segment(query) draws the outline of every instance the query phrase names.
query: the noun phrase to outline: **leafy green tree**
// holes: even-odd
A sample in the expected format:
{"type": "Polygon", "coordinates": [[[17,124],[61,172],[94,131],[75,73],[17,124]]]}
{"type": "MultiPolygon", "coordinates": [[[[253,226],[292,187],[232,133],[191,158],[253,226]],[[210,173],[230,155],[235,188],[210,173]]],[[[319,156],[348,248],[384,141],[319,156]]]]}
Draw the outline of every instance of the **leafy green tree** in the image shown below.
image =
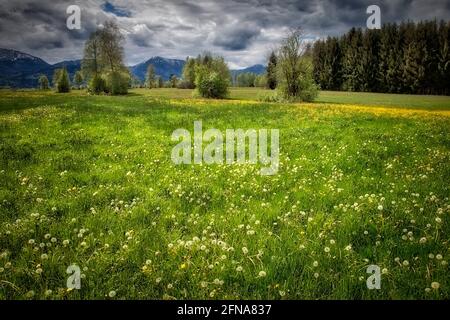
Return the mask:
{"type": "Polygon", "coordinates": [[[253,87],[256,85],[254,85],[256,77],[256,74],[247,72],[243,72],[245,73],[241,73],[236,77],[237,86],[242,87],[253,87]]]}
{"type": "Polygon", "coordinates": [[[185,84],[186,88],[190,88],[191,89],[195,88],[195,77],[196,59],[190,58],[188,57],[184,66],[182,75],[183,81],[185,84]]]}
{"type": "Polygon", "coordinates": [[[178,82],[178,77],[177,79],[176,75],[172,74],[170,77],[169,83],[170,81],[170,87],[173,88],[177,88],[178,82]]]}
{"type": "Polygon", "coordinates": [[[283,98],[287,100],[295,100],[312,101],[317,95],[317,88],[313,80],[311,59],[303,56],[305,45],[301,30],[299,28],[291,31],[283,41],[279,50],[277,66],[277,78],[278,88],[283,98]]]}
{"type": "Polygon", "coordinates": [[[99,35],[100,43],[100,57],[101,64],[111,71],[111,72],[118,71],[125,68],[123,61],[123,46],[124,38],[117,24],[113,21],[106,21],[102,29],[100,29],[99,35]]]}
{"type": "Polygon", "coordinates": [[[143,86],[143,85],[140,79],[135,76],[130,74],[130,76],[129,87],[134,88],[142,88],[143,86]]]}
{"type": "Polygon", "coordinates": [[[267,87],[267,74],[262,74],[264,75],[260,75],[256,76],[254,83],[254,86],[262,88],[267,87]]]}
{"type": "Polygon", "coordinates": [[[157,84],[158,88],[163,88],[164,86],[164,81],[162,77],[160,76],[158,76],[157,79],[157,84]]]}
{"type": "Polygon", "coordinates": [[[103,68],[103,67],[100,63],[100,29],[91,34],[88,40],[86,41],[84,49],[84,56],[82,62],[82,70],[84,77],[90,79],[100,74],[103,68]]]}
{"type": "Polygon", "coordinates": [[[60,68],[56,69],[55,69],[53,73],[52,80],[52,86],[56,89],[60,78],[62,73],[62,69],[60,68]]]}
{"type": "Polygon", "coordinates": [[[195,82],[197,94],[205,98],[223,98],[227,97],[229,93],[228,89],[230,84],[230,79],[231,79],[229,70],[223,58],[218,56],[214,57],[208,53],[203,56],[199,56],[195,74],[196,74],[195,82]]]}
{"type": "Polygon", "coordinates": [[[155,80],[156,82],[156,76],[154,66],[151,64],[149,64],[147,68],[146,79],[146,87],[150,89],[155,87],[156,85],[155,80]]]}
{"type": "Polygon", "coordinates": [[[42,90],[48,90],[49,88],[49,81],[46,75],[41,75],[38,80],[39,85],[39,89],[42,90]]]}
{"type": "Polygon", "coordinates": [[[111,21],[106,21],[102,27],[92,33],[85,45],[84,56],[82,66],[83,72],[89,81],[89,90],[91,93],[98,94],[102,92],[113,94],[122,94],[126,93],[131,78],[128,70],[125,66],[123,60],[123,46],[124,38],[115,22],[111,21]]]}

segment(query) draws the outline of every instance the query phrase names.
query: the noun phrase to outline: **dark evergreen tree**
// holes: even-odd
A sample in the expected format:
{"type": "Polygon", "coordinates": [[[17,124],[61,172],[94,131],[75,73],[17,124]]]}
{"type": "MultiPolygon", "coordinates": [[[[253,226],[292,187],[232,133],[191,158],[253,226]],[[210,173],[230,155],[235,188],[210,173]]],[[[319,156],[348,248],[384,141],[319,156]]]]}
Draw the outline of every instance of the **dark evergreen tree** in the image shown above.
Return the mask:
{"type": "Polygon", "coordinates": [[[327,89],[332,90],[340,90],[342,83],[342,64],[341,49],[337,38],[329,38],[326,43],[325,48],[325,52],[324,73],[325,75],[323,80],[325,85],[327,89]]]}
{"type": "Polygon", "coordinates": [[[425,21],[420,23],[406,22],[399,24],[384,24],[380,30],[363,30],[354,28],[339,38],[329,38],[315,42],[311,53],[312,59],[314,80],[322,89],[335,90],[404,93],[433,94],[449,94],[450,88],[450,22],[425,21]]]}
{"type": "Polygon", "coordinates": [[[450,22],[446,23],[443,21],[441,21],[439,27],[439,51],[437,61],[438,82],[437,89],[439,94],[443,94],[448,95],[450,94],[450,22]]]}
{"type": "Polygon", "coordinates": [[[403,91],[407,93],[419,93],[424,83],[425,77],[425,67],[424,63],[427,59],[426,43],[423,38],[419,36],[419,32],[415,24],[411,22],[409,22],[401,26],[401,28],[405,28],[405,39],[403,49],[403,67],[402,73],[404,86],[403,91]]]}
{"type": "Polygon", "coordinates": [[[276,74],[277,58],[277,57],[274,51],[272,51],[269,58],[267,69],[267,87],[272,90],[276,88],[277,84],[276,74]]]}
{"type": "Polygon", "coordinates": [[[359,68],[361,71],[361,81],[359,89],[362,91],[379,91],[378,71],[379,63],[379,53],[380,35],[379,30],[373,29],[374,30],[367,29],[364,33],[362,41],[362,48],[361,59],[359,68]]]}
{"type": "Polygon", "coordinates": [[[364,75],[363,64],[361,64],[362,56],[362,30],[358,29],[352,28],[348,34],[345,37],[344,44],[345,42],[345,52],[343,62],[343,78],[344,80],[343,85],[344,89],[351,91],[359,91],[363,89],[363,79],[364,75]]]}
{"type": "Polygon", "coordinates": [[[325,56],[325,42],[321,40],[319,40],[314,43],[313,50],[312,58],[313,66],[313,77],[315,81],[320,87],[322,89],[327,89],[325,82],[323,78],[325,74],[324,70],[325,56]]]}

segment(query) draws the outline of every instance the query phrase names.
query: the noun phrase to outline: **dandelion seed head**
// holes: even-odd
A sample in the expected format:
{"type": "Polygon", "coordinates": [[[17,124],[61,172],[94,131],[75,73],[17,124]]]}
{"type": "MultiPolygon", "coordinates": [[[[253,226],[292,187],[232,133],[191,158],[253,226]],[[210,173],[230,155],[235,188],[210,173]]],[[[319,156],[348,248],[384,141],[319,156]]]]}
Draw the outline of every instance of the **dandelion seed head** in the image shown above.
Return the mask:
{"type": "Polygon", "coordinates": [[[440,288],[440,286],[439,282],[432,282],[431,284],[431,288],[436,290],[440,288]]]}

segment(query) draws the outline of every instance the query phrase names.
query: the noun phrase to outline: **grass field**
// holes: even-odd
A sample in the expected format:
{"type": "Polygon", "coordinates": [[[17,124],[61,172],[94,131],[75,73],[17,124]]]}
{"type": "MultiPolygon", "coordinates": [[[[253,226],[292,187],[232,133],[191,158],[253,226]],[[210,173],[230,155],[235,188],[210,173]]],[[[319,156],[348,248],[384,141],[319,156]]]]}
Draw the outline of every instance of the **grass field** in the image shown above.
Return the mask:
{"type": "Polygon", "coordinates": [[[118,299],[127,298],[152,299],[450,299],[450,281],[448,262],[450,256],[450,98],[444,97],[322,92],[315,104],[258,103],[259,89],[233,89],[230,101],[192,99],[190,90],[163,89],[151,90],[138,89],[123,97],[89,96],[83,91],[61,94],[33,91],[0,91],[0,299],[118,299]],[[169,138],[175,129],[185,128],[192,132],[194,120],[202,120],[204,129],[251,128],[280,129],[280,170],[276,176],[260,176],[256,165],[174,165],[170,157],[174,142],[169,138]],[[382,271],[381,290],[367,290],[367,265],[379,265],[382,271]],[[81,290],[66,289],[67,269],[72,263],[81,267],[81,290]]]}

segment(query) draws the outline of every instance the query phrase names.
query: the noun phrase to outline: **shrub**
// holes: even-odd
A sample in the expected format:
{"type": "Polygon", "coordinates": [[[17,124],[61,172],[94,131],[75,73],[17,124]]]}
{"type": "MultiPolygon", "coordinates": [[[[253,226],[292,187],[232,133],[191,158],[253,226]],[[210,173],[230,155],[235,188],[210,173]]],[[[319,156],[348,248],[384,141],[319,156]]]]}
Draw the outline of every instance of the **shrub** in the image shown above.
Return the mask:
{"type": "MultiPolygon", "coordinates": [[[[189,77],[196,77],[194,82],[196,89],[193,95],[206,98],[223,98],[227,97],[231,78],[229,69],[223,58],[218,56],[214,56],[206,52],[203,56],[199,55],[195,60],[191,59],[189,60],[191,70],[187,71],[194,71],[189,73],[189,77]]],[[[186,86],[191,85],[188,80],[186,86]]]]}
{"type": "Polygon", "coordinates": [[[319,92],[319,88],[317,84],[315,82],[313,78],[312,73],[309,73],[299,80],[300,93],[299,96],[301,100],[306,102],[310,102],[314,101],[317,97],[319,92]]]}
{"type": "Polygon", "coordinates": [[[270,91],[268,92],[260,93],[258,96],[258,100],[264,102],[282,102],[283,100],[278,93],[279,92],[270,91]]]}
{"type": "Polygon", "coordinates": [[[217,98],[219,99],[228,97],[228,92],[229,80],[224,78],[220,76],[218,72],[209,70],[204,67],[199,69],[196,76],[196,86],[198,94],[202,97],[207,98],[217,98]]]}
{"type": "Polygon", "coordinates": [[[215,58],[208,63],[196,66],[196,75],[195,82],[197,94],[202,97],[207,98],[217,98],[219,99],[227,97],[229,92],[228,90],[230,82],[229,72],[227,67],[225,63],[222,58],[215,58]]]}
{"type": "Polygon", "coordinates": [[[120,95],[127,94],[128,92],[128,87],[130,79],[129,73],[117,71],[112,71],[114,72],[110,72],[105,76],[106,82],[106,92],[111,94],[114,95],[120,95]]]}
{"type": "Polygon", "coordinates": [[[101,76],[97,75],[95,75],[90,81],[88,87],[88,91],[93,94],[99,94],[105,91],[106,87],[106,85],[105,81],[101,76]]]}
{"type": "Polygon", "coordinates": [[[182,80],[178,82],[177,87],[177,88],[182,89],[193,89],[193,87],[191,83],[185,80],[182,80]]]}

